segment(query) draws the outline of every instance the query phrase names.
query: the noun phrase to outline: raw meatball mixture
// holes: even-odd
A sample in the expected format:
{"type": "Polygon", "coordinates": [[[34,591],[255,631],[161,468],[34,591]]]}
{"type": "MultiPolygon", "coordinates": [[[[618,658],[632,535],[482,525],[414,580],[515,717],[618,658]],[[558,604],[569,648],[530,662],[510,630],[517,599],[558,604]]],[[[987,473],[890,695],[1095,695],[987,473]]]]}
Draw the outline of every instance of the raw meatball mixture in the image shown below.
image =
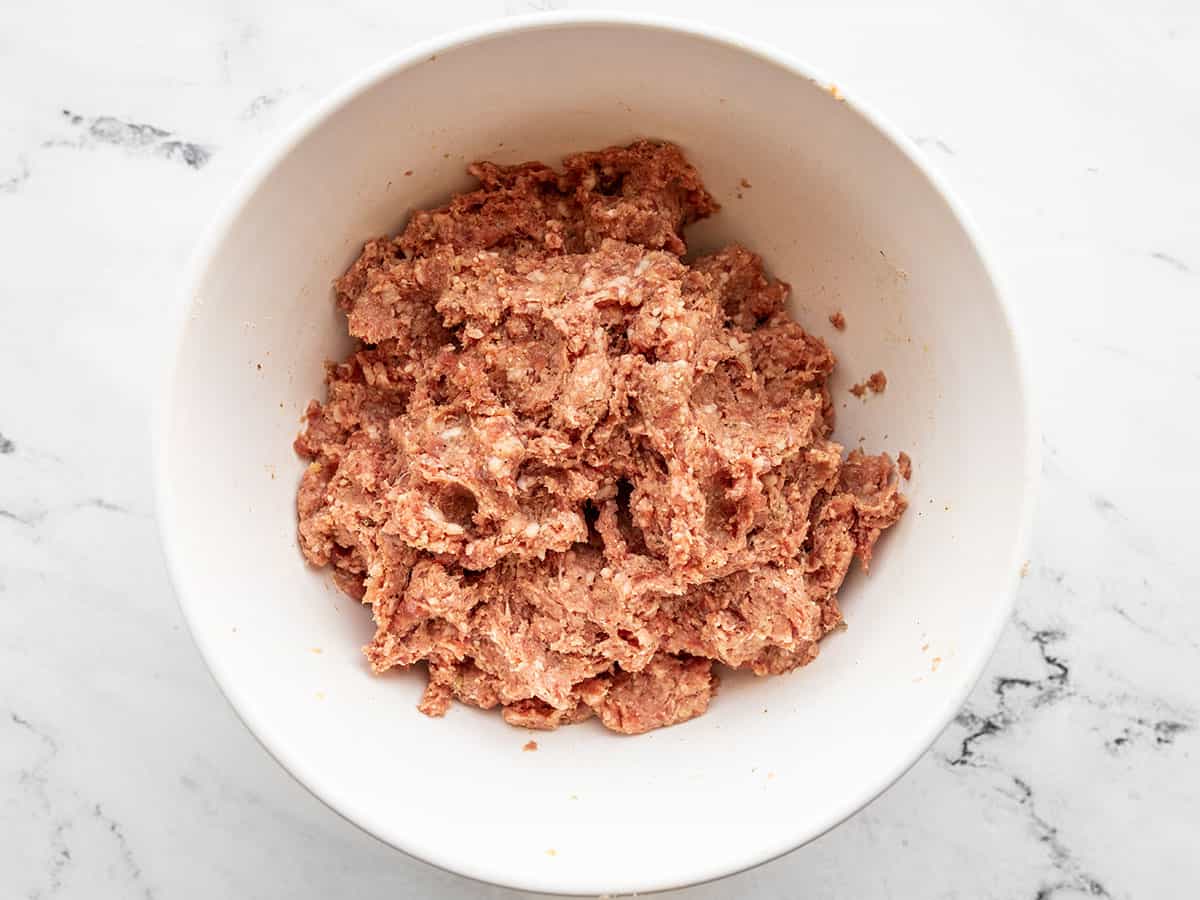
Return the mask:
{"type": "Polygon", "coordinates": [[[906,508],[892,459],[844,449],[830,438],[834,412],[827,385],[835,356],[783,311],[788,285],[765,276],[760,258],[737,244],[687,263],[683,227],[718,210],[695,170],[674,145],[640,141],[628,147],[571,155],[559,172],[537,162],[508,167],[482,162],[469,168],[481,185],[439,209],[415,212],[399,237],[373,239],[336,285],[337,300],[361,349],[327,371],[328,399],[311,403],[295,449],[310,462],[298,492],[299,538],[308,561],[330,567],[340,589],[371,606],[377,630],[365,652],[375,672],[427,662],[429,682],[419,709],[442,716],[454,699],[500,712],[511,725],[546,729],[596,716],[611,730],[636,734],[703,714],[718,684],[713,662],[763,675],[785,673],[814,659],[820,638],[843,622],[836,595],[855,555],[866,568],[875,542],[906,508]]]}

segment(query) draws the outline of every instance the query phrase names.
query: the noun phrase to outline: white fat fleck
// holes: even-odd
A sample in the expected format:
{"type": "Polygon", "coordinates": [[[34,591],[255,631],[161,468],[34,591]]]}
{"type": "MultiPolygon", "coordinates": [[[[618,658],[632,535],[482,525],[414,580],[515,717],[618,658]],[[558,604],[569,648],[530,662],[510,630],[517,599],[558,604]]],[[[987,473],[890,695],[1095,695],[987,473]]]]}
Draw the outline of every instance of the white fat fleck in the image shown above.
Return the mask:
{"type": "Polygon", "coordinates": [[[533,538],[537,536],[541,530],[539,524],[535,523],[530,523],[523,531],[523,535],[527,538],[533,538]]]}
{"type": "Polygon", "coordinates": [[[518,454],[524,449],[520,439],[512,435],[507,435],[494,443],[494,448],[498,451],[506,455],[512,456],[518,454]]]}
{"type": "Polygon", "coordinates": [[[633,274],[640,275],[647,271],[653,263],[649,256],[645,256],[638,262],[633,274]]]}
{"type": "Polygon", "coordinates": [[[621,275],[610,279],[607,286],[616,292],[617,297],[622,298],[626,296],[631,286],[631,282],[628,276],[621,275]]]}
{"type": "Polygon", "coordinates": [[[426,518],[438,523],[445,523],[446,521],[441,511],[435,507],[430,505],[426,505],[423,510],[423,513],[426,518]]]}
{"type": "Polygon", "coordinates": [[[444,440],[452,440],[461,437],[464,433],[464,428],[461,426],[454,426],[441,432],[440,437],[444,440]]]}
{"type": "Polygon", "coordinates": [[[493,475],[499,475],[505,467],[505,462],[498,457],[494,456],[488,457],[486,465],[489,472],[493,475]]]}
{"type": "Polygon", "coordinates": [[[528,491],[532,486],[533,482],[528,476],[522,475],[516,481],[517,488],[522,491],[528,491]]]}

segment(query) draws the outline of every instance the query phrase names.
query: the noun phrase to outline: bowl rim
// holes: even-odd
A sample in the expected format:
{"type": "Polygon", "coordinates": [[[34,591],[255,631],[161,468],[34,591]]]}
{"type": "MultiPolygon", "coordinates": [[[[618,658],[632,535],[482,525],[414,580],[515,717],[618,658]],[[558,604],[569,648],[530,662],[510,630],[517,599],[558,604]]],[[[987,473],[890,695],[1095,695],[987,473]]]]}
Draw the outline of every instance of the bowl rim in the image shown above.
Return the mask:
{"type": "Polygon", "coordinates": [[[955,717],[981,677],[1012,614],[1024,560],[1030,544],[1041,451],[1035,411],[1028,344],[974,222],[950,188],[906,135],[845,87],[772,45],[717,27],[667,16],[617,12],[559,11],[491,19],[426,39],[373,63],[316,102],[268,143],[218,206],[190,256],[181,281],[181,292],[166,328],[160,379],[150,417],[156,523],[169,580],[193,641],[218,688],[253,738],[290,776],[331,811],[375,839],[437,868],[488,884],[545,894],[601,893],[559,869],[558,876],[529,882],[518,871],[477,863],[469,857],[421,844],[418,836],[387,834],[365,811],[335,794],[317,773],[306,771],[284,743],[269,734],[270,728],[257,719],[194,617],[199,598],[190,593],[182,574],[173,492],[168,477],[168,447],[178,362],[200,279],[212,262],[225,234],[275,167],[340,108],[384,80],[426,61],[430,56],[508,34],[564,28],[619,27],[678,34],[745,53],[836,94],[855,113],[904,155],[945,203],[974,250],[999,305],[1015,362],[1026,439],[1020,521],[1011,548],[1009,584],[998,597],[986,629],[987,636],[964,663],[961,681],[946,693],[932,726],[885,770],[866,780],[861,790],[827,812],[818,826],[790,832],[760,851],[733,862],[697,860],[692,874],[645,878],[633,891],[656,892],[700,884],[733,875],[774,860],[822,836],[871,803],[911,769],[955,717]]]}

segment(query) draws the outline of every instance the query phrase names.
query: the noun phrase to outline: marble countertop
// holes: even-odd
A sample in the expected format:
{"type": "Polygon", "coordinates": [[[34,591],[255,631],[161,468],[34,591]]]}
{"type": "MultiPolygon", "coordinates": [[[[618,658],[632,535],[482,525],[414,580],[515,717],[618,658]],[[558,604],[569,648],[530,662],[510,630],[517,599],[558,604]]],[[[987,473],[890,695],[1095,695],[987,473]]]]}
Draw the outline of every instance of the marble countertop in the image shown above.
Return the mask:
{"type": "MultiPolygon", "coordinates": [[[[849,86],[908,132],[973,211],[1031,339],[1045,449],[1040,508],[1016,616],[971,700],[922,761],[885,795],[834,832],[766,867],[675,895],[690,900],[742,897],[967,898],[1186,897],[1200,881],[1200,587],[1194,549],[1200,433],[1194,414],[1200,383],[1200,8],[1187,2],[899,3],[851,2],[794,10],[725,2],[653,3],[657,12],[697,18],[779,44],[849,86]]],[[[474,884],[395,853],[340,819],[302,790],[261,750],[216,690],[186,632],[163,570],[152,515],[148,413],[157,352],[184,259],[216,204],[256,154],[315,100],[371,62],[410,42],[487,18],[564,4],[555,0],[421,4],[351,0],[320,9],[274,0],[172,4],[149,0],[0,4],[0,304],[0,897],[479,897],[512,900],[520,894],[474,884]]]]}

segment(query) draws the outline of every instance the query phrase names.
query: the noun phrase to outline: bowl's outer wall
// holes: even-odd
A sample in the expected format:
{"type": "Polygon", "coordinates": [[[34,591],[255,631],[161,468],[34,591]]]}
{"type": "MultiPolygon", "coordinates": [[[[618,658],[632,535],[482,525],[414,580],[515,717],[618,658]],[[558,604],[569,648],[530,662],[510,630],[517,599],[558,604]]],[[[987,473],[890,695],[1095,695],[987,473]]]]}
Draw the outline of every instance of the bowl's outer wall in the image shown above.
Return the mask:
{"type": "Polygon", "coordinates": [[[248,192],[197,265],[161,427],[160,511],[165,545],[186,615],[217,680],[266,747],[324,801],[376,835],[431,862],[485,880],[536,890],[600,893],[662,888],[715,877],[767,859],[812,838],[866,803],[911,764],[952,716],[989,654],[1010,607],[1030,491],[1031,442],[1018,355],[1003,306],[969,233],[920,165],[834,91],[766,58],[695,34],[633,25],[574,22],[500,33],[426,55],[363,88],[299,138],[248,192]],[[323,396],[322,363],[350,347],[329,287],[369,238],[399,230],[411,209],[438,204],[470,182],[463,170],[472,159],[557,161],[563,154],[643,137],[670,139],[685,148],[724,210],[692,232],[693,249],[737,240],[763,255],[772,273],[791,283],[793,314],[836,350],[837,437],[848,446],[911,453],[910,511],[882,541],[870,576],[853,573],[841,594],[849,629],[826,640],[816,664],[782,678],[727,677],[708,714],[684,725],[632,739],[608,733],[594,723],[537,736],[539,753],[521,752],[526,736],[489,713],[458,706],[442,721],[415,713],[424,675],[369,676],[359,650],[372,631],[369,615],[303,563],[295,543],[294,491],[303,466],[290,447],[308,399],[323,396]],[[889,376],[887,393],[858,401],[846,389],[878,368],[889,376]],[[848,328],[836,333],[826,317],[843,312],[848,328]]]}

